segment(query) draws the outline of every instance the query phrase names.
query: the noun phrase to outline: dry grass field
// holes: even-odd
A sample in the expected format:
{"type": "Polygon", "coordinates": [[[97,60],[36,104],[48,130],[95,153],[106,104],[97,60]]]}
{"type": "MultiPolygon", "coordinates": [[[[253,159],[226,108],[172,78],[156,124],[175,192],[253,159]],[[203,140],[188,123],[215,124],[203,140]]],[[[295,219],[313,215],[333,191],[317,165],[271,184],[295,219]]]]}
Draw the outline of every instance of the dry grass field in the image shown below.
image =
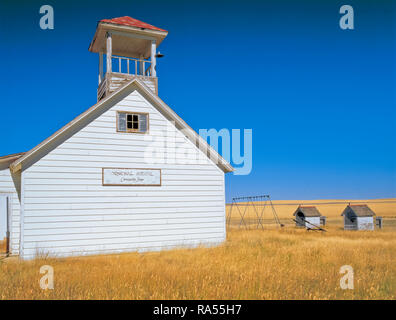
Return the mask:
{"type": "Polygon", "coordinates": [[[7,241],[5,238],[4,240],[0,240],[0,254],[7,252],[7,241]]]}
{"type": "MultiPolygon", "coordinates": [[[[227,234],[227,242],[219,247],[211,248],[183,249],[144,254],[132,253],[127,254],[64,259],[46,258],[24,262],[19,261],[15,258],[0,260],[0,299],[396,299],[396,230],[392,227],[374,231],[343,231],[340,225],[330,225],[324,233],[297,229],[290,224],[283,228],[268,228],[264,230],[247,230],[231,227],[227,234]],[[54,290],[41,290],[39,284],[40,275],[39,270],[42,265],[51,265],[54,269],[54,290]],[[339,283],[341,276],[339,268],[344,265],[351,265],[354,269],[354,290],[341,290],[339,283]]],[[[381,215],[392,216],[393,212],[382,211],[377,208],[381,215]]],[[[325,213],[330,216],[330,211],[325,213]]]]}
{"type": "MultiPolygon", "coordinates": [[[[299,205],[312,205],[316,206],[322,215],[327,217],[328,224],[342,227],[342,219],[341,214],[347,205],[348,203],[355,204],[366,204],[379,216],[384,217],[384,226],[393,226],[396,228],[396,198],[390,198],[388,199],[358,200],[310,200],[306,201],[296,200],[282,200],[272,201],[276,212],[282,223],[289,225],[295,224],[292,220],[293,214],[299,205]]],[[[231,204],[227,204],[227,217],[231,214],[232,225],[239,225],[241,221],[241,214],[245,213],[245,219],[247,223],[257,224],[257,218],[256,211],[260,214],[265,202],[255,202],[256,212],[251,203],[247,206],[243,203],[238,204],[238,208],[234,205],[231,212],[231,204]]],[[[263,216],[264,223],[273,224],[274,220],[272,211],[268,201],[263,216]]]]}

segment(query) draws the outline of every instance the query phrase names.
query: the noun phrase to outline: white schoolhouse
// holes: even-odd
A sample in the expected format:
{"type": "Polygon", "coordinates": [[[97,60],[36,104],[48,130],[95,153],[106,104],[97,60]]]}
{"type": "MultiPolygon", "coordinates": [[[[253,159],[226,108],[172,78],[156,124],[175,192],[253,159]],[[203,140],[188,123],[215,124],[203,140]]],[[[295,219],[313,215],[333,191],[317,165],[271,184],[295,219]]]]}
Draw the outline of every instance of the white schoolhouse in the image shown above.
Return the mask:
{"type": "Polygon", "coordinates": [[[157,47],[167,35],[167,31],[129,17],[101,20],[88,50],[99,54],[99,84],[97,94],[98,102],[44,141],[28,152],[0,157],[0,238],[2,250],[25,259],[32,259],[38,255],[65,256],[158,250],[181,246],[214,245],[223,242],[226,236],[225,223],[225,193],[224,174],[234,169],[219,155],[168,106],[158,97],[158,80],[156,72],[156,59],[162,55],[157,52],[157,47]]]}

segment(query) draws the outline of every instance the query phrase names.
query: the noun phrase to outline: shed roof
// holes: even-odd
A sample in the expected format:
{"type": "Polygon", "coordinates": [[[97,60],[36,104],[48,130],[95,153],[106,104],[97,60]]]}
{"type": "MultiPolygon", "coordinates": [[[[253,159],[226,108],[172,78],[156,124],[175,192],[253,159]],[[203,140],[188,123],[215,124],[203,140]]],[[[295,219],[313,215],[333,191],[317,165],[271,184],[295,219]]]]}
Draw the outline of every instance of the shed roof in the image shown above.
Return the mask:
{"type": "Polygon", "coordinates": [[[346,207],[341,215],[343,216],[347,211],[347,210],[351,210],[356,216],[361,217],[368,217],[375,216],[375,214],[367,205],[363,204],[364,205],[349,205],[346,207]]]}
{"type": "Polygon", "coordinates": [[[296,211],[295,211],[293,215],[295,216],[298,212],[302,212],[303,213],[305,217],[320,217],[321,215],[321,214],[315,206],[299,206],[296,211]]]}

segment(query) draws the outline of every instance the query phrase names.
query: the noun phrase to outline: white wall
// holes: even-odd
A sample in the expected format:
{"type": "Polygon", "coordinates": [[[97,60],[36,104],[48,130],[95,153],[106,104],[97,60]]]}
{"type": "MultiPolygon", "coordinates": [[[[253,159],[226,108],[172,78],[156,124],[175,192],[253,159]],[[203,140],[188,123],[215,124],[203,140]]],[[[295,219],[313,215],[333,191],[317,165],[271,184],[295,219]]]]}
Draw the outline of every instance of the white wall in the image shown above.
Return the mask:
{"type": "Polygon", "coordinates": [[[358,222],[358,230],[374,230],[374,226],[373,217],[358,217],[357,224],[358,222]]]}
{"type": "Polygon", "coordinates": [[[3,239],[7,238],[8,222],[8,203],[7,199],[8,199],[7,195],[0,193],[0,242],[4,240],[3,239]]]}
{"type": "MultiPolygon", "coordinates": [[[[111,93],[117,90],[121,87],[127,83],[131,81],[131,79],[135,78],[136,77],[132,75],[130,76],[125,74],[121,74],[117,75],[117,73],[112,73],[111,76],[111,80],[109,84],[109,92],[111,93]]],[[[138,77],[140,81],[141,81],[151,90],[155,93],[156,93],[156,87],[155,80],[154,80],[149,77],[138,77]]]]}
{"type": "Polygon", "coordinates": [[[308,223],[306,223],[306,227],[309,228],[316,228],[313,225],[318,226],[316,227],[320,227],[320,217],[306,217],[305,219],[308,223]],[[309,224],[309,223],[311,223],[314,225],[309,224]]]}
{"type": "Polygon", "coordinates": [[[0,170],[0,193],[8,193],[12,194],[11,208],[10,231],[10,254],[19,254],[20,225],[20,204],[17,192],[12,178],[9,169],[0,170]]]}
{"type": "MultiPolygon", "coordinates": [[[[207,158],[148,102],[136,90],[127,97],[30,167],[24,171],[25,194],[24,199],[24,258],[32,258],[35,254],[43,252],[61,256],[118,252],[156,250],[180,245],[215,244],[225,241],[225,206],[224,173],[207,158]],[[162,187],[122,186],[102,186],[102,167],[131,168],[162,168],[162,187]],[[146,148],[151,139],[169,142],[172,134],[176,134],[176,142],[170,150],[170,154],[180,151],[201,155],[201,161],[194,161],[188,164],[170,164],[146,163],[144,156],[146,148]],[[116,111],[149,112],[149,134],[116,133],[116,111]]],[[[163,147],[159,145],[154,150],[163,151],[163,147]]]]}

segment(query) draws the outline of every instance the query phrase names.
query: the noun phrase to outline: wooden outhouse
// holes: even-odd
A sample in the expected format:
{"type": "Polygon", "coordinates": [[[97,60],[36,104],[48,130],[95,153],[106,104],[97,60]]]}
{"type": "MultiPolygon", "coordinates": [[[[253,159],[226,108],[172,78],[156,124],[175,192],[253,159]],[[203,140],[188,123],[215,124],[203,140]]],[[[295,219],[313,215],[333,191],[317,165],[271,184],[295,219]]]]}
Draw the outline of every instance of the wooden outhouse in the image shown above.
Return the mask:
{"type": "Polygon", "coordinates": [[[344,230],[374,230],[374,219],[375,213],[366,205],[351,205],[351,204],[346,207],[341,215],[344,217],[344,230]]]}
{"type": "Polygon", "coordinates": [[[97,93],[97,103],[28,152],[0,158],[0,185],[1,235],[9,245],[9,254],[30,260],[40,254],[63,256],[116,253],[132,251],[153,251],[182,246],[215,245],[225,241],[225,173],[233,171],[233,167],[213,149],[170,108],[158,95],[158,80],[156,69],[157,47],[167,35],[167,31],[129,17],[101,20],[88,50],[99,54],[99,83],[97,93]]]}
{"type": "Polygon", "coordinates": [[[296,210],[293,215],[295,218],[296,226],[301,227],[305,227],[309,229],[315,228],[320,226],[320,221],[321,215],[317,208],[314,206],[299,206],[296,210]]]}

